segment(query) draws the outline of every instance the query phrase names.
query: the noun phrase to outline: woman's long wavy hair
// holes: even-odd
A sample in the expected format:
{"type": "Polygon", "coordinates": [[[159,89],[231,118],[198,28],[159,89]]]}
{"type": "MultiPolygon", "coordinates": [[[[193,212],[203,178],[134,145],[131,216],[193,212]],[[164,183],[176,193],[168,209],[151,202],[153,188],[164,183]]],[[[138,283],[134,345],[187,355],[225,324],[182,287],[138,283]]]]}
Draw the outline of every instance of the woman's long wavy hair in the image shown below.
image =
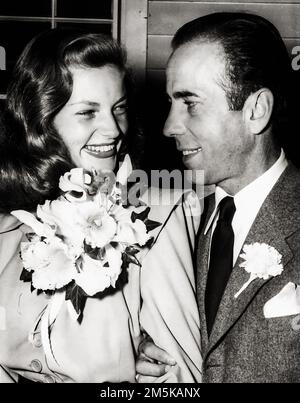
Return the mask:
{"type": "Polygon", "coordinates": [[[31,210],[48,199],[53,199],[57,197],[59,192],[58,185],[59,177],[74,166],[67,148],[54,127],[53,121],[55,116],[67,102],[71,96],[73,82],[70,67],[78,67],[97,68],[108,64],[112,65],[125,72],[125,83],[129,100],[129,129],[119,156],[131,150],[131,145],[137,141],[132,138],[140,135],[135,120],[133,109],[131,81],[126,65],[126,55],[124,50],[115,40],[102,34],[88,34],[71,30],[54,29],[42,33],[33,39],[25,48],[17,62],[13,72],[12,80],[7,93],[7,103],[0,126],[0,212],[9,212],[15,209],[24,209],[31,210]]]}

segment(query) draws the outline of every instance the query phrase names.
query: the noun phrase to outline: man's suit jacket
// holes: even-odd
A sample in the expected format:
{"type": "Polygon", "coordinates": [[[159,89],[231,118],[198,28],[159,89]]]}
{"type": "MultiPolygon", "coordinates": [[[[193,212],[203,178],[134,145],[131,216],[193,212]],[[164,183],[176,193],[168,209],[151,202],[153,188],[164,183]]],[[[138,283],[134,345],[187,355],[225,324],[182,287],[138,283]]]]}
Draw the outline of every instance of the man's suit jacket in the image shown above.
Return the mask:
{"type": "Polygon", "coordinates": [[[244,244],[250,245],[256,242],[264,243],[273,247],[282,255],[283,270],[281,275],[267,279],[255,279],[236,299],[234,296],[250,276],[245,269],[239,266],[242,260],[240,256],[235,264],[220,304],[212,331],[208,339],[205,312],[205,292],[208,269],[208,262],[211,230],[204,236],[205,225],[214,208],[214,197],[209,197],[207,214],[198,239],[197,260],[197,297],[200,316],[203,360],[203,382],[300,382],[300,314],[277,317],[265,318],[263,308],[267,301],[276,295],[290,282],[300,287],[300,171],[290,164],[281,176],[264,202],[248,234],[244,244]]]}

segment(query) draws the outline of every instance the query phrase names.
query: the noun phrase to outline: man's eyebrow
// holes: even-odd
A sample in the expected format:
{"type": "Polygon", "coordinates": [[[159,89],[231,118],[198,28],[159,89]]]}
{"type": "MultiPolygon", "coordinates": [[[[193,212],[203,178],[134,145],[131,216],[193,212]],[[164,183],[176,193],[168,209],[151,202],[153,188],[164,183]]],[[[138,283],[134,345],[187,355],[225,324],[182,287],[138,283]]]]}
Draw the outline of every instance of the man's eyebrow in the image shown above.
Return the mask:
{"type": "Polygon", "coordinates": [[[193,97],[202,98],[199,94],[193,92],[187,91],[176,91],[173,95],[174,98],[177,99],[189,97],[193,97]]]}

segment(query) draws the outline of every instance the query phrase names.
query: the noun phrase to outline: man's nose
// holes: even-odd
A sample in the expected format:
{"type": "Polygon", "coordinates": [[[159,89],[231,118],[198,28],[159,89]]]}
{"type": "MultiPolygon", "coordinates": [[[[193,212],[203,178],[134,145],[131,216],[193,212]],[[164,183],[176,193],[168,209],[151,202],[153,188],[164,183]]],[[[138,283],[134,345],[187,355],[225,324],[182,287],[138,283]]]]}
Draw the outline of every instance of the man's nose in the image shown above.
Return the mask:
{"type": "Polygon", "coordinates": [[[163,131],[164,135],[168,137],[172,137],[184,134],[184,124],[179,111],[175,111],[172,107],[165,123],[163,131]]]}

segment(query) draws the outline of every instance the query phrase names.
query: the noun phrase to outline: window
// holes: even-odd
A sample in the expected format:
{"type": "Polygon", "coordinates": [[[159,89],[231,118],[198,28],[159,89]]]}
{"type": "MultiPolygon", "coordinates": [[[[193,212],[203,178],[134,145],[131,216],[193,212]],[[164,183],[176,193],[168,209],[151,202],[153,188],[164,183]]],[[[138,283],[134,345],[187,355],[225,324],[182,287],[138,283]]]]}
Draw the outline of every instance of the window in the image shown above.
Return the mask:
{"type": "Polygon", "coordinates": [[[60,27],[77,27],[92,32],[100,32],[108,34],[120,40],[118,23],[121,0],[86,0],[79,2],[75,2],[72,0],[45,0],[41,1],[31,0],[22,1],[16,0],[1,0],[0,7],[0,47],[1,51],[0,56],[0,99],[5,99],[5,95],[8,83],[10,79],[12,69],[16,61],[24,47],[34,36],[43,31],[51,28],[60,27]]]}

